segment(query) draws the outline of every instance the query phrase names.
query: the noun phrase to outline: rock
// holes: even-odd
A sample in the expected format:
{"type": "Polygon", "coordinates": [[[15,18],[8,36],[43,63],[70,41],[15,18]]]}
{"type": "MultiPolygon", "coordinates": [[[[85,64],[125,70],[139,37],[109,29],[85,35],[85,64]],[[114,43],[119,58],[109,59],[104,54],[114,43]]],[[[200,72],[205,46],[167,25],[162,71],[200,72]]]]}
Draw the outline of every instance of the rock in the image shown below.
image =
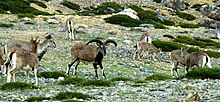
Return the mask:
{"type": "Polygon", "coordinates": [[[131,18],[139,20],[139,17],[137,16],[137,12],[130,8],[126,9],[124,9],[124,10],[118,13],[112,15],[120,15],[118,14],[130,16],[131,18]]]}
{"type": "Polygon", "coordinates": [[[147,68],[140,66],[140,70],[141,72],[145,72],[149,74],[153,74],[154,72],[155,71],[151,68],[147,68]]]}
{"type": "Polygon", "coordinates": [[[201,13],[206,16],[215,20],[219,21],[220,19],[220,10],[219,5],[220,7],[220,1],[217,2],[209,5],[203,5],[200,9],[201,13]]]}
{"type": "Polygon", "coordinates": [[[25,17],[20,19],[22,20],[20,21],[25,22],[31,22],[31,18],[27,17],[25,17]]]}
{"type": "Polygon", "coordinates": [[[115,35],[122,35],[122,32],[119,30],[115,30],[117,29],[113,30],[112,30],[108,32],[108,34],[115,35]]]}
{"type": "Polygon", "coordinates": [[[58,81],[64,81],[66,79],[64,77],[60,77],[59,76],[58,81]]]}
{"type": "Polygon", "coordinates": [[[49,19],[46,21],[50,24],[58,24],[60,22],[55,19],[49,19]]]}

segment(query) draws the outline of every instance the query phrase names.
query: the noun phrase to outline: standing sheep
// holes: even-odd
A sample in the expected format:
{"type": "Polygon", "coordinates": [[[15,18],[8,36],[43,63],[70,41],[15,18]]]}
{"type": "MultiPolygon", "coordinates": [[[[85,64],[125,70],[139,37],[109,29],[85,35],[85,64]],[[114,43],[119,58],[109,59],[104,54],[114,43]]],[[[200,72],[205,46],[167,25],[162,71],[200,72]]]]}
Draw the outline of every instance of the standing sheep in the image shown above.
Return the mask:
{"type": "Polygon", "coordinates": [[[66,73],[69,75],[69,72],[72,65],[75,64],[74,75],[76,78],[77,76],[77,67],[80,62],[81,61],[92,62],[93,64],[94,69],[95,67],[95,75],[96,73],[95,77],[98,78],[97,69],[98,69],[97,66],[98,64],[102,70],[103,77],[106,79],[105,72],[104,74],[104,69],[102,65],[102,62],[103,58],[106,54],[106,47],[109,43],[113,43],[116,47],[117,45],[117,43],[113,40],[111,40],[109,39],[104,42],[101,42],[103,41],[96,39],[92,39],[94,40],[91,40],[85,44],[86,43],[78,43],[74,45],[71,49],[71,55],[72,59],[70,63],[68,65],[66,73]],[[93,42],[96,42],[98,46],[92,45],[88,45],[93,42]]]}

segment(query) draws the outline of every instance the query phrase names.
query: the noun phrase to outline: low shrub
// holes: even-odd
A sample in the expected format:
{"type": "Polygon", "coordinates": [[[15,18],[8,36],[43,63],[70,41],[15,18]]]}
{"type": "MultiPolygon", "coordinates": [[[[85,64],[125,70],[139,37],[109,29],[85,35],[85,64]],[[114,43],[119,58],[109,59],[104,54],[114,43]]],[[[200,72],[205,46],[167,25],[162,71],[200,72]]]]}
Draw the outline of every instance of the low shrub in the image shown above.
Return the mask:
{"type": "Polygon", "coordinates": [[[196,19],[196,17],[190,14],[179,11],[176,11],[176,14],[181,18],[191,21],[196,19]]]}
{"type": "Polygon", "coordinates": [[[171,76],[164,73],[157,73],[159,74],[154,74],[147,77],[145,80],[156,80],[154,81],[167,80],[172,79],[172,77],[171,76]]]}
{"type": "Polygon", "coordinates": [[[103,19],[108,23],[115,24],[117,24],[128,27],[135,27],[140,25],[141,24],[143,23],[139,20],[134,19],[126,15],[114,15],[108,18],[103,19]]]}
{"type": "Polygon", "coordinates": [[[0,89],[3,90],[12,90],[23,89],[21,90],[26,89],[37,89],[38,87],[34,85],[22,82],[10,82],[12,83],[7,83],[1,86],[0,89]]]}
{"type": "Polygon", "coordinates": [[[9,24],[3,23],[0,22],[0,27],[3,27],[8,28],[13,27],[13,24],[9,24]]]}
{"type": "Polygon", "coordinates": [[[6,12],[2,9],[0,7],[0,14],[5,14],[6,12]]]}
{"type": "Polygon", "coordinates": [[[63,85],[70,84],[78,86],[83,85],[81,84],[85,82],[85,79],[79,78],[66,78],[65,80],[58,83],[59,85],[63,85]]]}
{"type": "Polygon", "coordinates": [[[153,2],[160,3],[161,3],[162,0],[153,0],[153,2]]]}
{"type": "Polygon", "coordinates": [[[50,98],[46,97],[29,97],[24,101],[27,102],[39,102],[45,100],[50,100],[50,98]]]}
{"type": "Polygon", "coordinates": [[[174,50],[179,49],[184,46],[182,45],[174,42],[170,42],[157,40],[158,41],[154,41],[152,42],[155,46],[155,47],[163,49],[162,50],[162,51],[169,52],[174,50]]]}
{"type": "Polygon", "coordinates": [[[106,2],[104,3],[103,3],[95,9],[96,13],[96,14],[100,15],[101,14],[106,14],[108,13],[104,11],[108,9],[106,8],[111,8],[115,10],[115,12],[113,13],[119,12],[122,8],[120,5],[115,2],[106,2]]]}
{"type": "Polygon", "coordinates": [[[175,24],[175,22],[173,20],[169,19],[161,21],[160,22],[160,23],[166,25],[170,26],[174,26],[175,24]]]}
{"type": "Polygon", "coordinates": [[[63,102],[84,102],[86,101],[82,101],[74,99],[67,99],[65,100],[60,101],[63,102]]]}
{"type": "Polygon", "coordinates": [[[149,19],[143,21],[145,22],[143,23],[155,25],[153,26],[157,29],[167,29],[167,27],[166,27],[162,24],[158,22],[151,20],[147,20],[149,19]]]}
{"type": "Polygon", "coordinates": [[[53,99],[58,100],[71,99],[75,98],[80,99],[86,100],[92,98],[91,96],[83,94],[84,93],[74,92],[61,92],[56,95],[55,96],[53,99]]]}
{"type": "Polygon", "coordinates": [[[188,78],[199,79],[220,79],[220,68],[196,68],[188,72],[188,73],[184,76],[188,78]]]}
{"type": "Polygon", "coordinates": [[[69,8],[73,10],[75,10],[79,11],[80,10],[80,6],[77,4],[70,2],[66,0],[64,0],[64,1],[60,3],[60,4],[69,8]]]}
{"type": "Polygon", "coordinates": [[[210,51],[206,51],[207,54],[211,57],[216,58],[220,58],[220,52],[210,51]]]}
{"type": "Polygon", "coordinates": [[[60,77],[67,77],[65,73],[64,72],[56,71],[50,71],[48,72],[44,72],[38,73],[38,77],[51,78],[58,79],[60,77]]]}
{"type": "Polygon", "coordinates": [[[175,37],[171,35],[166,34],[164,35],[162,36],[164,37],[168,37],[166,38],[174,39],[175,37]]]}
{"type": "Polygon", "coordinates": [[[32,14],[18,14],[18,16],[17,14],[18,18],[25,18],[23,17],[33,18],[36,16],[32,14]]]}
{"type": "Polygon", "coordinates": [[[195,5],[191,6],[191,8],[195,8],[196,11],[200,11],[200,8],[205,4],[193,4],[195,5]]]}
{"type": "Polygon", "coordinates": [[[197,24],[193,24],[180,22],[175,25],[178,26],[179,26],[183,28],[198,28],[202,25],[197,24]]]}
{"type": "Polygon", "coordinates": [[[110,80],[112,81],[132,81],[132,79],[131,78],[123,77],[115,77],[110,80]]]}
{"type": "Polygon", "coordinates": [[[147,81],[143,80],[139,80],[135,81],[135,83],[145,83],[147,81]]]}
{"type": "Polygon", "coordinates": [[[47,8],[47,5],[42,2],[35,0],[28,0],[30,3],[34,3],[41,7],[46,8],[47,8]]]}

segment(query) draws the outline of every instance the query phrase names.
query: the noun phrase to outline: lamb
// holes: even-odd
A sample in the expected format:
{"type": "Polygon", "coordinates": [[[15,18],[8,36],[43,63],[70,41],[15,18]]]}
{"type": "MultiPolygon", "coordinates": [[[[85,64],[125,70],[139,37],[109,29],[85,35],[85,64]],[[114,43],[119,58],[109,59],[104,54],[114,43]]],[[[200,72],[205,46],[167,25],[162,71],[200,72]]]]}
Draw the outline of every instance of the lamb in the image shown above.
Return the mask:
{"type": "Polygon", "coordinates": [[[68,18],[66,22],[66,26],[68,30],[68,33],[70,33],[66,35],[66,38],[71,40],[75,40],[75,33],[76,35],[75,24],[73,18],[74,17],[69,17],[71,18],[68,18]],[[68,35],[69,35],[69,36],[68,37],[68,35]]]}
{"type": "Polygon", "coordinates": [[[176,76],[180,76],[179,75],[177,70],[179,63],[186,67],[186,68],[185,72],[188,73],[189,68],[194,66],[195,64],[198,67],[204,67],[205,65],[210,68],[212,68],[210,61],[210,57],[205,53],[200,51],[201,52],[195,52],[191,53],[191,54],[187,52],[188,48],[185,47],[180,50],[175,50],[171,51],[170,55],[171,61],[171,76],[175,77],[174,76],[173,71],[177,72],[176,73],[176,76]]]}
{"type": "Polygon", "coordinates": [[[37,37],[35,40],[31,39],[32,49],[33,52],[30,52],[24,49],[17,49],[14,51],[9,53],[8,56],[8,57],[4,64],[5,68],[8,69],[7,76],[7,83],[9,83],[13,81],[14,83],[15,81],[15,75],[18,70],[22,69],[29,70],[28,68],[23,68],[26,67],[31,67],[34,72],[36,83],[37,86],[38,84],[38,79],[37,75],[38,69],[38,63],[37,52],[37,48],[39,41],[37,41],[37,37]],[[10,70],[9,65],[10,63],[12,67],[10,70]]]}
{"type": "Polygon", "coordinates": [[[96,73],[95,77],[98,78],[97,69],[97,65],[99,65],[102,70],[103,77],[106,79],[105,72],[104,74],[104,69],[102,65],[102,62],[103,58],[106,54],[106,47],[107,47],[109,43],[113,43],[116,47],[117,45],[117,43],[113,40],[109,39],[104,42],[100,41],[102,40],[95,39],[93,39],[91,40],[85,44],[86,43],[78,43],[73,46],[72,45],[71,51],[71,55],[72,59],[68,65],[66,73],[67,74],[69,75],[69,72],[72,65],[75,64],[74,75],[76,78],[77,76],[77,72],[76,72],[78,64],[80,63],[80,61],[92,62],[93,64],[93,66],[95,70],[95,75],[96,73]],[[88,45],[91,43],[95,41],[98,46],[92,45],[88,45]]]}
{"type": "Polygon", "coordinates": [[[161,49],[156,48],[153,44],[143,41],[139,41],[137,44],[137,49],[134,53],[133,58],[134,61],[136,58],[136,54],[138,54],[138,59],[140,59],[140,53],[143,51],[147,53],[147,56],[149,52],[153,52],[154,54],[152,59],[154,60],[155,56],[155,53],[160,53],[161,51],[161,49]]]}
{"type": "MultiPolygon", "coordinates": [[[[32,46],[31,42],[27,41],[15,40],[11,40],[13,41],[9,41],[11,42],[5,45],[5,50],[6,54],[10,52],[13,52],[17,49],[24,49],[28,51],[34,51],[32,50],[32,46]]],[[[51,35],[47,35],[49,36],[46,36],[44,41],[43,42],[38,44],[37,50],[37,54],[39,59],[39,62],[43,57],[46,52],[47,52],[48,48],[55,48],[56,46],[56,44],[53,40],[51,35]]]]}

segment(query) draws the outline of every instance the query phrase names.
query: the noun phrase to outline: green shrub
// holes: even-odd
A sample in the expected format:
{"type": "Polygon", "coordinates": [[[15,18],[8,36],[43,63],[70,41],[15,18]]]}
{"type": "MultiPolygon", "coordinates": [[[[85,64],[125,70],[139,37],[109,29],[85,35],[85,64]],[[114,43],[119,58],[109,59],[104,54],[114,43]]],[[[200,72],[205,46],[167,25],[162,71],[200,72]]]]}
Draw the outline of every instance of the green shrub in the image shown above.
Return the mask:
{"type": "Polygon", "coordinates": [[[75,10],[79,11],[80,10],[80,6],[77,4],[70,2],[66,0],[62,1],[64,2],[61,2],[62,5],[67,7],[73,10],[75,10]]]}
{"type": "Polygon", "coordinates": [[[166,20],[160,21],[160,23],[166,25],[170,26],[174,26],[175,24],[175,22],[170,19],[166,20]]]}
{"type": "Polygon", "coordinates": [[[0,7],[0,14],[5,14],[6,12],[2,9],[0,7]]]}
{"type": "Polygon", "coordinates": [[[18,14],[18,16],[17,14],[18,18],[25,18],[23,17],[33,18],[36,16],[32,14],[18,14]]]}
{"type": "Polygon", "coordinates": [[[41,15],[50,15],[49,13],[43,12],[36,9],[32,7],[31,7],[29,2],[24,0],[0,0],[0,6],[1,4],[0,9],[1,9],[5,11],[9,11],[13,14],[26,14],[41,15]]]}
{"type": "Polygon", "coordinates": [[[139,20],[134,19],[126,15],[114,15],[108,18],[103,19],[108,23],[115,24],[117,24],[122,25],[128,27],[133,27],[138,26],[143,23],[139,20]]]}
{"type": "Polygon", "coordinates": [[[206,51],[207,54],[211,57],[216,58],[220,58],[220,52],[210,51],[206,51]]]}
{"type": "Polygon", "coordinates": [[[146,80],[153,80],[157,81],[162,80],[168,80],[173,78],[171,76],[164,73],[157,73],[159,74],[154,74],[147,77],[146,80]]]}
{"type": "Polygon", "coordinates": [[[188,78],[199,79],[220,79],[220,68],[196,68],[188,72],[188,73],[184,76],[188,78]]]}
{"type": "Polygon", "coordinates": [[[160,3],[161,3],[162,0],[153,0],[153,2],[160,3]]]}
{"type": "Polygon", "coordinates": [[[162,24],[158,22],[151,20],[147,20],[149,19],[145,20],[144,19],[144,23],[155,25],[153,26],[157,29],[167,29],[167,27],[166,27],[162,24]]]}
{"type": "Polygon", "coordinates": [[[3,27],[8,28],[13,27],[13,24],[9,24],[1,23],[0,21],[0,27],[3,27]]]}
{"type": "Polygon", "coordinates": [[[35,0],[27,0],[31,3],[34,3],[41,7],[46,8],[47,8],[47,5],[39,1],[35,0]]]}
{"type": "Polygon", "coordinates": [[[65,80],[58,83],[59,85],[63,85],[70,84],[78,86],[83,84],[81,83],[84,83],[85,81],[85,79],[79,78],[66,78],[65,80]]]}
{"type": "Polygon", "coordinates": [[[61,92],[57,94],[54,98],[56,100],[60,100],[69,99],[73,99],[74,98],[88,100],[86,99],[93,98],[88,95],[82,94],[84,93],[74,92],[61,92]]]}
{"type": "Polygon", "coordinates": [[[135,83],[145,83],[147,81],[143,80],[139,80],[135,81],[135,83]]]}
{"type": "Polygon", "coordinates": [[[190,47],[187,52],[190,53],[194,52],[198,52],[199,50],[199,49],[194,47],[190,47]]]}
{"type": "Polygon", "coordinates": [[[50,100],[50,98],[46,97],[29,97],[24,101],[27,102],[37,102],[35,101],[39,102],[45,100],[50,100]]]}
{"type": "Polygon", "coordinates": [[[83,102],[85,101],[81,101],[73,99],[67,99],[65,100],[60,101],[63,102],[83,102]]]}
{"type": "Polygon", "coordinates": [[[96,14],[100,15],[101,14],[106,14],[105,10],[109,7],[114,9],[116,12],[120,11],[122,8],[120,5],[115,2],[107,2],[103,3],[95,9],[96,13],[96,14]]]}
{"type": "Polygon", "coordinates": [[[37,89],[38,87],[34,85],[22,82],[13,82],[11,83],[7,83],[1,86],[0,89],[3,90],[11,90],[24,89],[37,89]]]}
{"type": "Polygon", "coordinates": [[[132,79],[131,78],[123,77],[115,77],[110,80],[112,81],[132,81],[132,79]]]}
{"type": "Polygon", "coordinates": [[[171,35],[166,34],[164,35],[162,36],[164,37],[168,37],[166,38],[174,39],[175,37],[171,35]]]}
{"type": "Polygon", "coordinates": [[[202,25],[197,24],[193,24],[180,22],[179,23],[178,22],[176,26],[179,26],[183,28],[198,28],[202,25]]]}
{"type": "Polygon", "coordinates": [[[58,79],[60,77],[67,77],[65,73],[64,72],[56,71],[50,71],[48,72],[44,72],[38,73],[38,77],[51,78],[58,79]]]}
{"type": "Polygon", "coordinates": [[[200,11],[200,8],[205,4],[193,4],[195,5],[191,6],[191,8],[195,8],[197,10],[195,11],[200,11]]]}
{"type": "Polygon", "coordinates": [[[161,51],[169,52],[173,50],[180,49],[183,45],[177,43],[164,41],[156,40],[158,41],[154,41],[152,42],[155,46],[155,47],[160,48],[163,50],[161,51]]]}
{"type": "Polygon", "coordinates": [[[196,17],[190,14],[179,11],[176,12],[176,13],[179,17],[184,19],[189,20],[191,21],[196,19],[196,17]]]}

